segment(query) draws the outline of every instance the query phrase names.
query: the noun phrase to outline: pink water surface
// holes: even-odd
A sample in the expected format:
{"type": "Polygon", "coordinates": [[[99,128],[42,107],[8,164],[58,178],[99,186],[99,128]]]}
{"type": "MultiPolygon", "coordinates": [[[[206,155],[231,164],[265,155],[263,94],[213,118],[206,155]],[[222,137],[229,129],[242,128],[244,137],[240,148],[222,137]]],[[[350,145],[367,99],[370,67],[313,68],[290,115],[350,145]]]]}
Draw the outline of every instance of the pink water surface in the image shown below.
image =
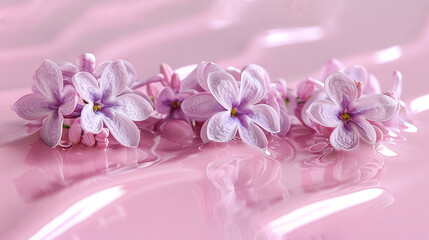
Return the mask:
{"type": "Polygon", "coordinates": [[[406,239],[429,239],[429,96],[429,1],[326,1],[294,0],[284,1],[202,0],[116,1],[82,1],[7,0],[0,2],[0,113],[0,191],[0,239],[210,239],[219,240],[264,239],[317,240],[406,239]],[[410,107],[413,125],[376,150],[364,145],[352,153],[335,153],[326,148],[325,139],[315,139],[308,129],[295,124],[286,138],[270,137],[269,149],[264,152],[237,141],[227,144],[213,143],[205,144],[184,130],[172,133],[174,126],[166,126],[164,135],[143,131],[139,148],[132,149],[115,146],[105,150],[80,146],[51,149],[44,145],[26,122],[9,109],[17,99],[30,91],[33,72],[46,57],[55,61],[73,61],[81,52],[93,52],[99,61],[122,58],[134,64],[141,80],[157,73],[160,62],[166,62],[177,68],[204,60],[240,67],[252,62],[265,66],[273,79],[282,77],[292,86],[308,75],[314,75],[325,61],[337,56],[346,65],[361,64],[380,79],[382,90],[389,90],[393,70],[400,70],[404,77],[403,99],[410,107]]]}

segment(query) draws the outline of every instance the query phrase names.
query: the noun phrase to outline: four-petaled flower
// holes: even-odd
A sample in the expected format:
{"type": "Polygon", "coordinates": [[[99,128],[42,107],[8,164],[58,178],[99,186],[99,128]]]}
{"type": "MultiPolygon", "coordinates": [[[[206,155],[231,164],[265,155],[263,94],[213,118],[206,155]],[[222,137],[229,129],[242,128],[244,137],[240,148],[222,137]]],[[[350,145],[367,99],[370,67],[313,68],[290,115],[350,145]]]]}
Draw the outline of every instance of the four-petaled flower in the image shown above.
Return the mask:
{"type": "Polygon", "coordinates": [[[124,93],[127,87],[127,70],[121,60],[117,60],[108,64],[105,68],[98,83],[94,76],[87,72],[80,72],[74,75],[72,79],[73,83],[82,99],[87,103],[82,110],[81,117],[81,121],[82,129],[86,132],[97,134],[102,131],[104,123],[112,135],[120,144],[130,147],[137,147],[140,140],[139,130],[133,121],[143,121],[149,117],[153,109],[150,103],[143,97],[137,94],[131,93],[124,93]]]}
{"type": "Polygon", "coordinates": [[[275,133],[280,131],[279,117],[276,112],[272,107],[265,104],[257,104],[264,98],[266,91],[266,87],[263,76],[258,69],[248,68],[241,73],[241,86],[239,87],[238,82],[232,75],[222,70],[212,72],[208,74],[207,83],[208,92],[195,95],[183,101],[182,105],[182,109],[190,118],[201,121],[206,120],[201,130],[200,136],[204,142],[212,141],[219,142],[225,142],[229,141],[235,136],[238,131],[242,141],[262,149],[266,149],[268,142],[266,137],[260,127],[271,133],[275,133]]]}
{"type": "Polygon", "coordinates": [[[327,100],[323,99],[313,102],[307,110],[309,117],[316,123],[329,128],[334,128],[330,136],[330,142],[333,147],[338,150],[351,150],[357,147],[359,140],[359,135],[366,141],[371,144],[375,144],[377,136],[372,121],[379,122],[386,121],[393,117],[396,112],[398,105],[398,101],[387,94],[376,94],[359,98],[360,93],[358,88],[359,84],[348,75],[339,71],[329,76],[325,83],[325,89],[327,96],[332,100],[327,100]]]}
{"type": "Polygon", "coordinates": [[[20,117],[28,120],[45,119],[41,129],[41,139],[50,147],[54,147],[58,145],[61,139],[64,118],[63,115],[71,114],[74,110],[78,101],[78,97],[75,88],[70,85],[63,86],[63,79],[60,68],[54,63],[46,59],[43,64],[36,70],[34,77],[34,85],[33,89],[36,92],[24,96],[17,101],[12,108],[20,117]]]}

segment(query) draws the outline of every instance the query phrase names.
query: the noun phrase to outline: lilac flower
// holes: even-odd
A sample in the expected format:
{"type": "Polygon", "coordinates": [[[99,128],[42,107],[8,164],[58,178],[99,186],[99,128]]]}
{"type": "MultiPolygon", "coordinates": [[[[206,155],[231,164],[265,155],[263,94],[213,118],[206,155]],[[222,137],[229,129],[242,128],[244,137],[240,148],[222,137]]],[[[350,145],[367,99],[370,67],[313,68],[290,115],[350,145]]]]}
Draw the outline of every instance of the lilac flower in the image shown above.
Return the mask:
{"type": "Polygon", "coordinates": [[[78,101],[78,97],[75,89],[70,85],[63,86],[63,79],[60,68],[56,64],[46,59],[45,61],[36,71],[34,77],[34,88],[35,92],[24,96],[17,101],[12,108],[20,117],[28,120],[45,119],[41,129],[41,139],[50,147],[54,147],[59,144],[62,134],[63,123],[64,119],[63,115],[71,114],[74,110],[78,101]]]}
{"type": "Polygon", "coordinates": [[[152,106],[146,99],[139,95],[132,93],[124,93],[127,87],[127,70],[121,60],[117,60],[108,64],[105,68],[101,76],[99,84],[93,75],[87,72],[80,72],[74,75],[72,79],[73,83],[82,99],[88,103],[82,108],[81,119],[81,124],[82,128],[85,132],[97,134],[102,131],[103,122],[114,137],[120,144],[130,147],[137,147],[140,139],[139,130],[133,121],[142,121],[148,118],[152,111],[152,106]]]}
{"type": "MultiPolygon", "coordinates": [[[[96,67],[96,60],[95,56],[91,53],[85,53],[81,55],[76,59],[76,64],[70,63],[71,62],[66,62],[59,64],[66,84],[72,84],[71,80],[74,75],[79,72],[87,72],[93,75],[97,80],[101,77],[104,70],[112,61],[105,61],[100,64],[96,67]]],[[[127,81],[127,87],[130,89],[134,89],[138,87],[136,82],[137,76],[136,71],[133,65],[129,61],[122,60],[122,61],[126,68],[128,76],[127,81]]]]}
{"type": "Polygon", "coordinates": [[[262,74],[257,69],[245,69],[241,74],[241,87],[238,86],[238,81],[230,74],[224,71],[214,71],[208,74],[207,85],[209,93],[200,93],[185,100],[182,104],[182,109],[190,118],[201,121],[206,119],[201,131],[201,137],[204,142],[212,141],[221,142],[225,142],[229,141],[235,136],[237,131],[244,142],[263,149],[267,147],[268,143],[266,136],[260,128],[261,127],[269,132],[275,133],[280,131],[279,117],[276,112],[272,107],[265,104],[257,104],[265,97],[266,87],[262,74]]]}
{"type": "Polygon", "coordinates": [[[331,100],[320,99],[312,103],[307,110],[309,117],[316,123],[329,128],[334,128],[330,136],[330,142],[333,147],[338,150],[351,150],[357,147],[359,140],[359,135],[366,141],[371,144],[375,144],[376,138],[376,132],[371,121],[380,122],[388,120],[393,117],[396,112],[398,104],[397,100],[385,94],[375,94],[358,99],[358,88],[356,82],[352,80],[350,76],[341,72],[337,72],[328,77],[325,83],[325,90],[327,95],[331,100]]]}

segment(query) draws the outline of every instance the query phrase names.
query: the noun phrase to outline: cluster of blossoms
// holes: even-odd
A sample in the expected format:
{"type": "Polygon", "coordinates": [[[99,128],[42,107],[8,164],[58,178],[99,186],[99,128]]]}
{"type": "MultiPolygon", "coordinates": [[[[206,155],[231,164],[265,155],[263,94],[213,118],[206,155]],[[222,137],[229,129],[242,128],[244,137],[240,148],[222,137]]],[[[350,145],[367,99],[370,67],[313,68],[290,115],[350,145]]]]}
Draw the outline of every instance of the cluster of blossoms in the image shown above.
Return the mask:
{"type": "Polygon", "coordinates": [[[190,68],[174,70],[166,64],[161,64],[160,73],[144,81],[137,81],[136,69],[128,62],[123,60],[107,61],[96,66],[94,55],[87,53],[80,56],[74,64],[68,62],[59,64],[47,60],[35,71],[33,93],[21,97],[12,108],[23,119],[41,121],[41,138],[49,147],[54,147],[65,141],[71,144],[81,144],[106,148],[113,139],[122,145],[129,147],[138,147],[140,139],[140,129],[159,131],[165,126],[173,122],[180,128],[186,128],[198,135],[203,142],[227,142],[238,136],[245,143],[264,149],[268,146],[267,134],[274,134],[285,138],[292,124],[302,124],[314,130],[316,134],[325,135],[330,141],[332,147],[338,150],[351,150],[357,147],[361,139],[370,144],[374,145],[382,141],[386,132],[399,130],[405,126],[405,106],[399,98],[401,94],[402,78],[399,72],[394,73],[394,91],[381,93],[377,79],[360,66],[345,68],[335,59],[325,65],[319,79],[310,77],[301,82],[296,91],[287,87],[285,80],[271,81],[267,71],[262,67],[252,64],[240,69],[229,67],[224,69],[213,63],[203,62],[190,68]]]}

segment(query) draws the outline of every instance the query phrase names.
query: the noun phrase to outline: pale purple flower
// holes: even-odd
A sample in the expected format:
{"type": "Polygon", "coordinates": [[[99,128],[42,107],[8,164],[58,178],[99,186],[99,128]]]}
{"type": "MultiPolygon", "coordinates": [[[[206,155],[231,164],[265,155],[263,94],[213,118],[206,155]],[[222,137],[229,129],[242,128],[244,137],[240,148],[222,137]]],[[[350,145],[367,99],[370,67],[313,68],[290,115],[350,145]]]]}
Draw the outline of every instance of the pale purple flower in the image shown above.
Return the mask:
{"type": "Polygon", "coordinates": [[[378,122],[386,121],[393,117],[396,112],[398,104],[397,100],[385,94],[376,94],[362,97],[358,99],[358,88],[356,82],[348,75],[341,72],[337,72],[328,77],[325,83],[325,91],[330,100],[321,99],[313,102],[307,110],[309,117],[316,123],[329,128],[334,128],[330,136],[330,142],[333,147],[338,150],[351,150],[357,147],[360,137],[371,144],[375,144],[376,140],[376,132],[371,122],[373,121],[378,122]]]}
{"type": "Polygon", "coordinates": [[[132,147],[137,147],[140,139],[139,131],[134,121],[142,121],[148,118],[153,109],[150,103],[143,97],[137,94],[131,93],[125,93],[127,86],[127,70],[121,60],[117,60],[108,64],[105,68],[98,83],[94,76],[87,72],[80,72],[74,75],[72,79],[73,83],[82,99],[87,103],[82,110],[81,117],[81,122],[82,128],[85,132],[97,134],[103,130],[103,122],[111,133],[114,138],[121,144],[125,146],[132,147]]]}
{"type": "Polygon", "coordinates": [[[182,104],[182,109],[190,118],[201,121],[206,120],[201,131],[201,137],[204,142],[212,141],[219,142],[228,142],[235,136],[237,131],[244,142],[263,149],[267,147],[268,143],[266,136],[260,127],[269,132],[275,133],[279,132],[280,128],[279,117],[276,112],[272,107],[265,104],[257,104],[265,97],[266,91],[266,86],[262,74],[257,69],[246,69],[241,74],[241,86],[239,87],[238,82],[232,75],[224,71],[214,71],[208,74],[207,85],[208,93],[200,93],[185,100],[182,104]]]}
{"type": "Polygon", "coordinates": [[[17,101],[12,108],[20,117],[28,120],[45,119],[41,129],[41,139],[50,147],[54,147],[58,145],[61,140],[64,116],[72,113],[77,105],[78,97],[75,88],[70,85],[63,86],[63,79],[60,68],[56,64],[46,59],[45,61],[36,71],[34,77],[34,88],[35,92],[24,96],[17,101]]]}

